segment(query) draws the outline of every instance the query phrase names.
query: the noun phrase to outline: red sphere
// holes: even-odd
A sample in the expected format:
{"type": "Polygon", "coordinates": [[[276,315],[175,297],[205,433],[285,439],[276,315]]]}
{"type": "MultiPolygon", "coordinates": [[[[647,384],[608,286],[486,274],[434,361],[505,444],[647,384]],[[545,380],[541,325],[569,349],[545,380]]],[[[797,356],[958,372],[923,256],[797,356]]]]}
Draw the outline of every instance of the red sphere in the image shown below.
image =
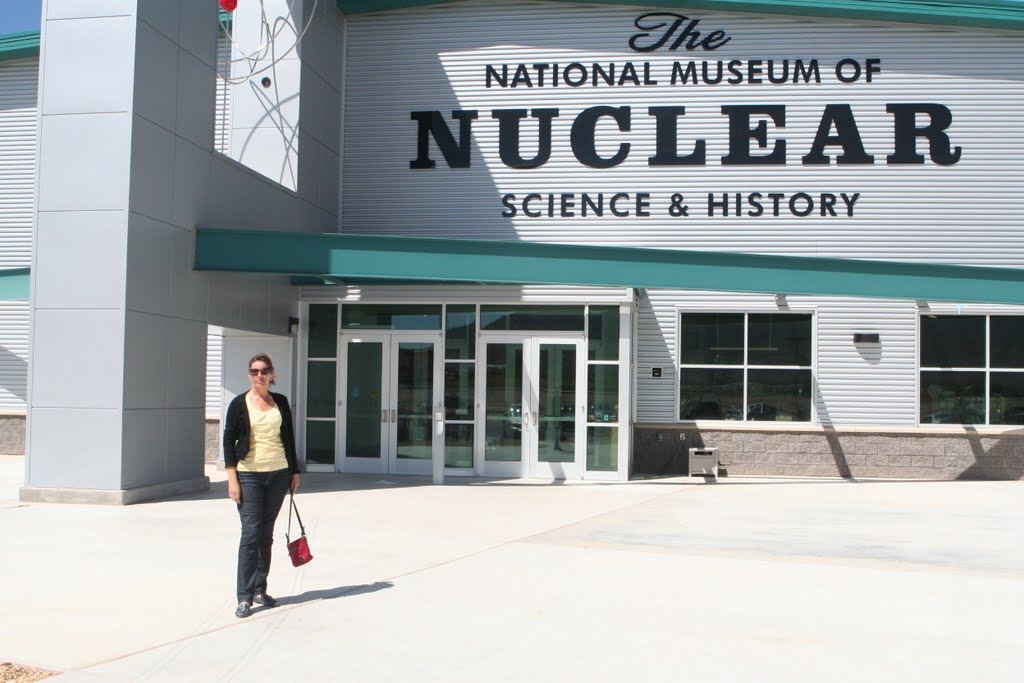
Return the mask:
{"type": "Polygon", "coordinates": [[[219,5],[224,11],[231,12],[235,10],[237,6],[237,0],[219,0],[219,5]]]}

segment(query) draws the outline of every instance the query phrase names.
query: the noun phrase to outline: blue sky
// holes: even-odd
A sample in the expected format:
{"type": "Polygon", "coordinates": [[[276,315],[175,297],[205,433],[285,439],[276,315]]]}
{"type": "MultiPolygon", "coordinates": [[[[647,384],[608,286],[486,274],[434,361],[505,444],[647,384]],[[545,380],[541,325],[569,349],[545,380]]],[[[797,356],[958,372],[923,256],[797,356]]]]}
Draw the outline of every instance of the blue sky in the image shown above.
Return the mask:
{"type": "Polygon", "coordinates": [[[41,5],[41,0],[0,0],[0,35],[4,34],[38,30],[40,25],[41,5]]]}

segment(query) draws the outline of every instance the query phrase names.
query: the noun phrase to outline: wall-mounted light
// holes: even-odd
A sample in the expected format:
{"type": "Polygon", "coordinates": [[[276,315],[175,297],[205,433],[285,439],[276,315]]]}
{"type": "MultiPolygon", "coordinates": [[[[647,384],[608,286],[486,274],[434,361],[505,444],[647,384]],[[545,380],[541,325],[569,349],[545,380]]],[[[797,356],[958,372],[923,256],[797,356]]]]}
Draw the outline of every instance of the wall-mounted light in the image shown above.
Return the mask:
{"type": "Polygon", "coordinates": [[[880,344],[880,335],[877,333],[854,333],[853,338],[854,344],[880,344]]]}
{"type": "Polygon", "coordinates": [[[294,335],[298,333],[299,329],[299,318],[295,317],[288,317],[288,330],[289,334],[294,335]]]}

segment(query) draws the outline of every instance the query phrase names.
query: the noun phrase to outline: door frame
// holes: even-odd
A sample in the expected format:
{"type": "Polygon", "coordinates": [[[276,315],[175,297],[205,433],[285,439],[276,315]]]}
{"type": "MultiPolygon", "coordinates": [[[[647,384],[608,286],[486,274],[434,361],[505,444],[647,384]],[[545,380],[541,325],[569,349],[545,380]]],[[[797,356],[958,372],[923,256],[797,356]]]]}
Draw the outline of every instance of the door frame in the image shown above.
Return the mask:
{"type": "Polygon", "coordinates": [[[443,456],[444,443],[443,434],[437,427],[438,413],[443,419],[443,335],[439,332],[416,330],[385,330],[349,331],[339,332],[338,357],[338,396],[335,464],[337,472],[376,474],[431,475],[433,461],[443,456]],[[434,343],[434,355],[432,373],[433,389],[431,403],[433,407],[431,424],[432,442],[432,456],[430,460],[403,461],[397,458],[397,356],[399,344],[404,341],[434,343]],[[348,397],[348,365],[349,343],[382,343],[381,386],[382,411],[387,411],[388,421],[381,420],[381,454],[379,458],[348,457],[346,450],[348,427],[345,401],[348,397]]]}
{"type": "Polygon", "coordinates": [[[528,373],[537,368],[538,374],[531,380],[531,416],[532,426],[527,469],[529,478],[572,479],[582,479],[585,468],[585,452],[587,421],[586,403],[587,391],[587,343],[583,334],[553,335],[546,333],[531,336],[531,363],[527,368],[528,373]],[[542,345],[575,346],[575,358],[576,390],[574,415],[575,421],[575,430],[573,446],[573,460],[569,462],[542,462],[539,458],[540,433],[538,421],[540,394],[539,396],[539,352],[542,345]]]}

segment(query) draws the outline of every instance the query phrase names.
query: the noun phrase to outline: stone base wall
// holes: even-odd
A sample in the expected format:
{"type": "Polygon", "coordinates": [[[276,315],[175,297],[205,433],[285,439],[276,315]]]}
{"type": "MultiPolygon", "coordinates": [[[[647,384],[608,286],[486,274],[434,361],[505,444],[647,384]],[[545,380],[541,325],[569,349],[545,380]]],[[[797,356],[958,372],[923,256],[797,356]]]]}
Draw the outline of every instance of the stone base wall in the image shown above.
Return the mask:
{"type": "Polygon", "coordinates": [[[209,464],[215,464],[220,460],[221,454],[221,440],[220,423],[219,419],[207,419],[205,426],[205,462],[209,464]]]}
{"type": "Polygon", "coordinates": [[[688,448],[718,448],[721,475],[836,476],[851,478],[903,478],[941,480],[964,479],[1014,480],[1024,478],[1024,433],[982,434],[968,430],[958,433],[897,432],[830,429],[795,431],[709,429],[691,426],[635,426],[634,427],[632,475],[688,474],[688,448]]]}
{"type": "Polygon", "coordinates": [[[0,415],[0,454],[5,455],[25,455],[25,443],[26,419],[24,415],[0,415]]]}
{"type": "MultiPolygon", "coordinates": [[[[25,442],[26,420],[25,415],[0,415],[0,455],[25,455],[25,442]]],[[[220,423],[218,419],[207,419],[205,423],[205,462],[213,464],[219,460],[221,447],[220,423]]]]}

